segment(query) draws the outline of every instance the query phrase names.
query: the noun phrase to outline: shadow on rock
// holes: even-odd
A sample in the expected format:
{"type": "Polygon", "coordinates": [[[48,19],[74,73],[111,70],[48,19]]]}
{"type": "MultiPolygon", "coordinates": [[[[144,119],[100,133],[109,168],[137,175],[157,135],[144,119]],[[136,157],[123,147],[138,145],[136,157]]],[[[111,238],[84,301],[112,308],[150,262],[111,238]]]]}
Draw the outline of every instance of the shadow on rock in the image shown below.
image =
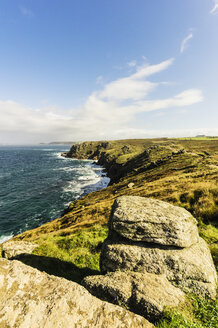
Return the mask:
{"type": "Polygon", "coordinates": [[[62,277],[69,280],[76,282],[80,284],[83,278],[87,276],[100,274],[100,272],[99,271],[90,269],[86,267],[84,268],[80,268],[73,264],[73,263],[60,260],[56,258],[50,257],[41,256],[30,254],[20,254],[10,259],[17,260],[18,260],[27,265],[37,269],[40,271],[43,271],[51,275],[62,277]]]}

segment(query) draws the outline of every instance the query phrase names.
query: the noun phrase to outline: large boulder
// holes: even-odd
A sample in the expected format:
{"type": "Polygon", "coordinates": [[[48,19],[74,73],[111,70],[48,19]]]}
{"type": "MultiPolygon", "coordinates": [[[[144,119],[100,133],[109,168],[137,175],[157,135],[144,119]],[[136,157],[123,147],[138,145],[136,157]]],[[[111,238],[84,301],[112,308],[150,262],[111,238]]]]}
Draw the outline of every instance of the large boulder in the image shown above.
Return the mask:
{"type": "Polygon", "coordinates": [[[185,301],[184,293],[179,289],[175,287],[163,276],[148,273],[128,272],[119,272],[108,273],[106,276],[94,276],[86,277],[83,281],[84,286],[94,295],[102,299],[118,304],[122,304],[128,307],[132,311],[146,317],[151,321],[156,321],[161,315],[165,306],[170,307],[176,306],[185,301]]]}
{"type": "Polygon", "coordinates": [[[132,241],[141,241],[164,245],[171,245],[181,247],[188,247],[198,242],[199,238],[196,219],[186,210],[180,207],[174,206],[168,203],[158,200],[149,198],[133,196],[121,196],[116,199],[113,206],[109,223],[109,227],[111,232],[115,231],[117,233],[122,237],[124,237],[132,241]]]}
{"type": "Polygon", "coordinates": [[[25,328],[29,327],[34,328],[72,328],[77,327],[84,328],[88,327],[111,328],[138,327],[153,328],[152,324],[142,317],[132,313],[120,307],[100,300],[91,295],[85,288],[73,282],[43,273],[24,264],[16,260],[10,261],[6,259],[0,259],[0,327],[3,328],[25,328]]]}
{"type": "Polygon", "coordinates": [[[216,294],[216,272],[210,252],[209,248],[204,240],[200,238],[199,242],[187,248],[170,247],[153,245],[142,243],[136,243],[132,244],[123,241],[119,242],[108,239],[104,242],[101,254],[100,262],[102,274],[103,273],[119,270],[124,271],[147,272],[157,274],[164,274],[168,280],[173,282],[177,286],[187,291],[195,292],[199,294],[208,296],[214,298],[216,294]]]}

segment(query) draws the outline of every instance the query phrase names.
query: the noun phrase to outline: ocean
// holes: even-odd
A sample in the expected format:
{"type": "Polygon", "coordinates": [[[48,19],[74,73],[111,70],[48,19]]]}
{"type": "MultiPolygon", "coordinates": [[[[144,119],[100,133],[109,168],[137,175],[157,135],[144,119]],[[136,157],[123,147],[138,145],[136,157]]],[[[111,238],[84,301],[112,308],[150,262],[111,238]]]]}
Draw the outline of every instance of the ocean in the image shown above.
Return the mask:
{"type": "Polygon", "coordinates": [[[106,187],[109,183],[109,179],[103,171],[103,169],[90,160],[84,160],[70,159],[62,157],[60,153],[68,151],[70,147],[63,145],[44,145],[40,146],[0,146],[0,243],[4,242],[12,237],[25,231],[39,226],[58,217],[68,206],[71,202],[86,194],[106,187]]]}

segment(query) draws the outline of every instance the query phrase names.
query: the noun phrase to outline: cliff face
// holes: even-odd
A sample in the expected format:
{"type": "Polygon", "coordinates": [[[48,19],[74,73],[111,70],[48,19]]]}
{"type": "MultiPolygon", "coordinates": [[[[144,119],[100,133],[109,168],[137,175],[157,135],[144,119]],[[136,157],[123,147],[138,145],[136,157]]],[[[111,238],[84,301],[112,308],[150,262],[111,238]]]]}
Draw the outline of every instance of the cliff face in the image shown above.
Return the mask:
{"type": "Polygon", "coordinates": [[[168,160],[173,156],[184,152],[182,146],[180,145],[173,144],[162,138],[159,143],[152,140],[124,140],[116,141],[88,142],[80,143],[73,145],[68,153],[66,153],[66,157],[72,158],[96,160],[98,164],[105,167],[108,175],[111,179],[111,184],[118,181],[128,174],[134,173],[140,172],[159,166],[168,160]]]}

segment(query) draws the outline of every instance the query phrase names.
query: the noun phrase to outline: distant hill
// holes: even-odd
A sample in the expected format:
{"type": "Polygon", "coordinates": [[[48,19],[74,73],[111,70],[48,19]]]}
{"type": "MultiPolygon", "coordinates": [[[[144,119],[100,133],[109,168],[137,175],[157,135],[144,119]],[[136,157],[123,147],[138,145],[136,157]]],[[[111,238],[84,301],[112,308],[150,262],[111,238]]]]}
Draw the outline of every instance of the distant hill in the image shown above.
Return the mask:
{"type": "Polygon", "coordinates": [[[63,144],[63,145],[67,144],[68,145],[72,145],[76,143],[77,142],[69,141],[56,141],[48,143],[52,145],[52,144],[56,145],[54,144],[61,145],[63,144]]]}

